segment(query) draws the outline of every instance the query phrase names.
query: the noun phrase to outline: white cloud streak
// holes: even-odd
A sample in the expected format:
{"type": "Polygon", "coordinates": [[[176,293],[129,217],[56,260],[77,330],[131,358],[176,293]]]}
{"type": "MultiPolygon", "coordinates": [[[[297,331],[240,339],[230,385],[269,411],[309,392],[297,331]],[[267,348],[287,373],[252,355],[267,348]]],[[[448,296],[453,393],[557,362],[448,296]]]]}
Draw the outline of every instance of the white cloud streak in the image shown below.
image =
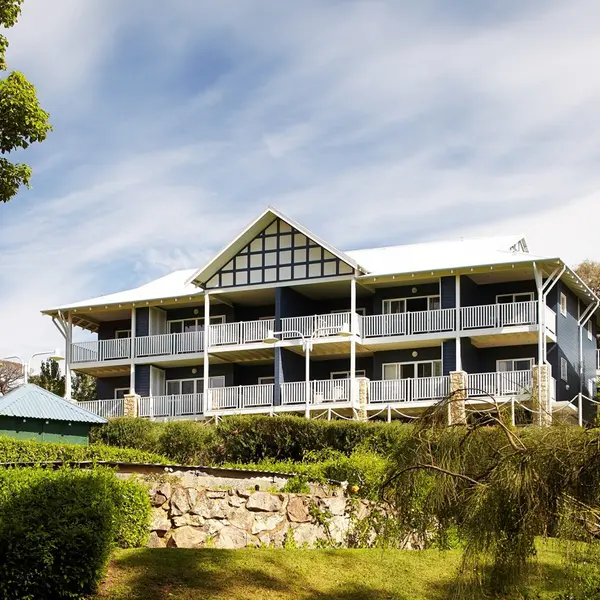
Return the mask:
{"type": "Polygon", "coordinates": [[[595,30],[600,8],[594,1],[508,3],[493,17],[468,2],[451,14],[446,3],[308,2],[296,5],[263,1],[210,4],[180,0],[157,12],[145,1],[75,0],[26,0],[21,22],[10,34],[10,65],[23,70],[37,85],[57,127],[43,147],[31,149],[36,188],[0,210],[0,355],[31,352],[61,341],[48,319],[39,315],[39,309],[133,286],[174,269],[201,265],[268,204],[273,204],[343,248],[492,233],[525,232],[534,251],[563,256],[570,263],[598,255],[592,224],[599,215],[600,80],[594,75],[600,44],[595,30]]]}

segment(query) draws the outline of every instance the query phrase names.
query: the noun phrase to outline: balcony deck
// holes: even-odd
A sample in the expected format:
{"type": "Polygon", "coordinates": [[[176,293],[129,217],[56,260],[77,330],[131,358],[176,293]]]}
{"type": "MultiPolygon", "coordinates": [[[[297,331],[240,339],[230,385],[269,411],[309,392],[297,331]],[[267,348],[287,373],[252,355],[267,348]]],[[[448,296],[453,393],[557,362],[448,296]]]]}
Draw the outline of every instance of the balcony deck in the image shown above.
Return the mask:
{"type": "MultiPolygon", "coordinates": [[[[360,380],[334,379],[330,380],[314,380],[310,382],[308,402],[306,396],[306,383],[302,381],[282,383],[278,395],[273,384],[220,387],[209,389],[206,401],[203,394],[170,395],[144,397],[139,400],[139,416],[152,419],[199,419],[230,414],[274,414],[284,412],[306,413],[306,409],[313,415],[332,410],[351,417],[359,406],[358,393],[360,380]]],[[[450,395],[450,376],[439,376],[422,378],[378,381],[364,380],[367,384],[366,413],[376,415],[389,408],[399,409],[408,414],[416,414],[450,395]]],[[[477,373],[468,375],[467,398],[470,405],[488,405],[492,402],[505,403],[513,400],[526,401],[531,395],[532,371],[509,372],[477,373]]],[[[108,418],[122,416],[124,403],[122,398],[82,403],[83,407],[108,418]]]]}
{"type": "MultiPolygon", "coordinates": [[[[459,328],[456,323],[457,309],[443,309],[395,314],[353,315],[349,312],[282,318],[280,323],[281,333],[281,345],[302,353],[302,338],[313,338],[313,356],[342,356],[348,352],[348,340],[339,335],[340,328],[351,327],[358,342],[358,355],[391,348],[408,347],[417,343],[421,346],[436,346],[443,340],[457,335],[473,338],[475,346],[513,345],[536,343],[538,332],[538,306],[535,301],[463,307],[460,310],[459,328]]],[[[205,344],[208,338],[208,353],[217,360],[240,362],[265,361],[273,358],[273,346],[263,342],[276,325],[273,319],[210,325],[207,337],[202,331],[146,336],[129,339],[114,339],[72,343],[72,364],[76,367],[126,366],[133,359],[138,363],[190,364],[204,360],[205,344]]],[[[556,313],[546,306],[544,318],[545,332],[550,341],[555,341],[556,313]]]]}

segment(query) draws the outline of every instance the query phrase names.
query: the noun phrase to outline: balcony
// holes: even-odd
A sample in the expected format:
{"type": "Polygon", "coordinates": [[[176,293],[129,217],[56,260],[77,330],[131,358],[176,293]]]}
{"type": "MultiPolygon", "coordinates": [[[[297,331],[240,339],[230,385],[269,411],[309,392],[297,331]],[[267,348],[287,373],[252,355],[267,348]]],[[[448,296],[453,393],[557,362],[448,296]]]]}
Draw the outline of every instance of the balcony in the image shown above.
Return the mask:
{"type": "Polygon", "coordinates": [[[124,398],[119,398],[117,399],[111,399],[90,401],[86,401],[78,403],[79,406],[93,413],[105,418],[109,418],[120,417],[124,415],[124,398]]]}
{"type": "MultiPolygon", "coordinates": [[[[363,316],[349,312],[281,318],[280,325],[282,343],[292,345],[304,337],[311,337],[317,341],[340,342],[338,334],[341,328],[350,326],[357,336],[359,342],[367,347],[384,344],[410,343],[429,335],[432,343],[454,335],[457,331],[456,308],[445,308],[436,310],[363,316]]],[[[134,339],[115,339],[73,343],[71,360],[73,364],[87,363],[108,363],[120,360],[125,363],[133,357],[143,359],[152,359],[162,357],[166,359],[190,357],[194,359],[205,350],[205,334],[200,331],[138,337],[134,339]]],[[[500,333],[533,336],[538,325],[538,306],[536,301],[505,304],[493,304],[460,308],[460,333],[466,336],[494,336],[500,333]]],[[[208,352],[215,354],[232,350],[261,353],[260,359],[265,359],[264,352],[267,346],[262,342],[277,325],[274,319],[216,324],[210,326],[208,352]]],[[[550,336],[556,334],[556,313],[546,306],[545,313],[545,327],[550,336]]],[[[515,343],[536,343],[532,340],[515,340],[515,343]]],[[[348,347],[345,343],[340,352],[348,347]]]]}
{"type": "MultiPolygon", "coordinates": [[[[351,400],[351,380],[346,379],[318,380],[310,382],[310,390],[309,405],[315,405],[338,403],[349,403],[351,400]]],[[[306,382],[286,382],[281,385],[281,406],[306,405],[306,382]]]]}
{"type": "Polygon", "coordinates": [[[145,397],[140,398],[138,413],[140,417],[157,418],[198,417],[203,415],[203,393],[196,394],[169,395],[145,397]]]}
{"type": "Polygon", "coordinates": [[[431,377],[393,380],[373,381],[369,381],[369,404],[392,403],[402,402],[403,403],[438,400],[448,396],[450,392],[450,377],[446,376],[431,377]]]}
{"type": "Polygon", "coordinates": [[[455,331],[455,323],[456,309],[439,309],[435,310],[388,314],[371,315],[362,317],[362,338],[388,337],[393,336],[408,336],[455,331]]]}
{"type": "Polygon", "coordinates": [[[532,372],[529,370],[521,371],[497,372],[473,374],[468,374],[468,396],[473,398],[489,396],[495,397],[522,395],[531,392],[532,382],[532,372]]]}

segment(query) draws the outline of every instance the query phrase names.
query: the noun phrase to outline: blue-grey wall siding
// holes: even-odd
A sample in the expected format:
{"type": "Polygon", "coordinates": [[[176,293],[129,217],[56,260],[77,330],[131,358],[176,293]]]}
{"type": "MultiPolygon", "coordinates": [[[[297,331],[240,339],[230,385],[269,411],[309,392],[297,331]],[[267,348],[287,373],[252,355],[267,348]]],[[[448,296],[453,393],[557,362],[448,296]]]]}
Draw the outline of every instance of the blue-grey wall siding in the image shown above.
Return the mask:
{"type": "Polygon", "coordinates": [[[441,291],[441,308],[456,308],[456,278],[453,276],[441,277],[440,287],[441,291]]]}
{"type": "Polygon", "coordinates": [[[109,377],[97,378],[97,399],[109,399],[114,398],[114,392],[116,388],[129,388],[130,384],[130,380],[129,376],[121,376],[117,377],[109,377]]]}
{"type": "Polygon", "coordinates": [[[442,343],[442,361],[443,375],[447,376],[451,372],[456,370],[456,360],[457,356],[456,343],[456,339],[447,340],[442,343]]]}
{"type": "Polygon", "coordinates": [[[439,360],[442,358],[441,353],[441,346],[437,347],[432,347],[383,351],[374,353],[373,358],[373,380],[379,380],[383,379],[383,364],[389,363],[406,362],[413,362],[433,360],[439,360]],[[418,353],[417,358],[411,355],[415,349],[418,353]]]}
{"type": "Polygon", "coordinates": [[[147,307],[136,308],[136,337],[141,337],[149,335],[149,308],[147,307]]]}
{"type": "Polygon", "coordinates": [[[118,330],[127,330],[131,329],[131,320],[129,319],[127,320],[123,320],[106,322],[102,322],[99,324],[98,335],[98,339],[100,340],[115,339],[115,332],[118,330]]]}
{"type": "Polygon", "coordinates": [[[145,397],[150,395],[150,365],[136,365],[135,374],[135,388],[136,394],[140,396],[145,397]]]}

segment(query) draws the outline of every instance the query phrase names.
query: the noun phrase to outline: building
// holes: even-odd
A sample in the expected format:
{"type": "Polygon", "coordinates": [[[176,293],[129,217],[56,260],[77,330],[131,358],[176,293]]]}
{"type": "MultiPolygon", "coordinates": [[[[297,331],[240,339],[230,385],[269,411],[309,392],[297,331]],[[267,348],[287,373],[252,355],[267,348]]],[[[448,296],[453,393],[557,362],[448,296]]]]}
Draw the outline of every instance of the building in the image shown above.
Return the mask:
{"type": "Polygon", "coordinates": [[[513,403],[534,397],[551,410],[570,410],[595,390],[598,299],[560,258],[531,255],[522,235],[346,251],[341,251],[270,207],[200,270],[178,271],[138,288],[44,311],[51,316],[67,341],[67,368],[97,376],[99,401],[91,408],[107,417],[133,411],[150,418],[203,418],[233,413],[293,413],[364,418],[414,416],[452,391],[468,389],[467,400],[472,406],[489,406],[490,400],[513,403]],[[74,326],[97,334],[95,341],[73,342],[74,326]],[[309,383],[304,380],[308,363],[309,383]]]}
{"type": "Polygon", "coordinates": [[[0,435],[22,439],[30,439],[49,442],[60,442],[76,444],[88,444],[89,429],[94,425],[106,423],[107,420],[34,384],[25,384],[9,392],[0,398],[0,435]]]}

